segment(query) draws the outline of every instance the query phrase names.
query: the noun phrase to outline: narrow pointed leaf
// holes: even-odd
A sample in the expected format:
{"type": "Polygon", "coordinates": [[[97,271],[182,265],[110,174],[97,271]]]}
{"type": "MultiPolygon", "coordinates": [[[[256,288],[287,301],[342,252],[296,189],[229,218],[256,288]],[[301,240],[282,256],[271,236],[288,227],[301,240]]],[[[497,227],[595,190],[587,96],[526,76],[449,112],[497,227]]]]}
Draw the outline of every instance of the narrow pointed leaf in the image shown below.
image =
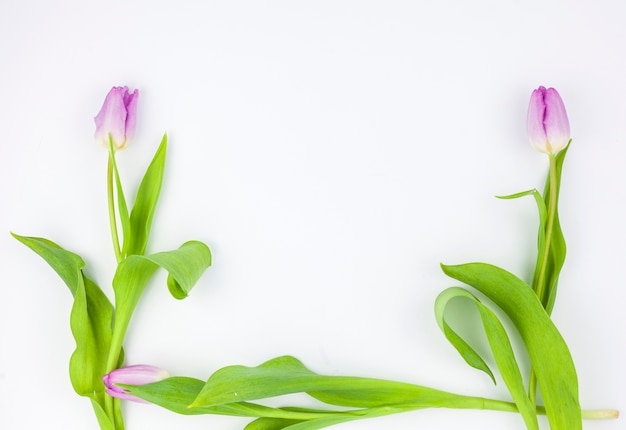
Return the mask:
{"type": "Polygon", "coordinates": [[[111,135],[109,134],[110,145],[109,160],[110,165],[109,169],[112,169],[113,173],[113,179],[115,183],[118,203],[118,212],[122,228],[123,238],[122,254],[125,256],[130,242],[131,230],[129,213],[119,173],[115,156],[115,150],[111,135]]]}
{"type": "Polygon", "coordinates": [[[115,427],[107,415],[103,408],[101,404],[92,399],[91,401],[100,429],[101,430],[115,430],[115,427]]]}
{"type": "Polygon", "coordinates": [[[161,189],[165,162],[167,142],[167,135],[164,135],[161,143],[141,182],[133,208],[130,217],[130,227],[131,233],[129,245],[127,251],[127,255],[143,255],[148,241],[155,209],[161,189]]]}

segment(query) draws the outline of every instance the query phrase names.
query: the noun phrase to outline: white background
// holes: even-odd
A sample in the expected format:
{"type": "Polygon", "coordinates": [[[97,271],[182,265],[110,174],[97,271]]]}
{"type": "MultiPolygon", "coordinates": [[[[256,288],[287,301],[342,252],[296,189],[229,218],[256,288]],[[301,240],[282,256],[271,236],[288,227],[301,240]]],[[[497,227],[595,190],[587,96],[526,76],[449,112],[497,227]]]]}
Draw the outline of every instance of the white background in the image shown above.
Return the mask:
{"type": "MultiPolygon", "coordinates": [[[[529,279],[535,257],[536,211],[532,198],[504,202],[492,196],[543,186],[548,159],[530,148],[524,130],[529,93],[539,85],[557,87],[567,106],[574,140],[562,175],[561,218],[569,249],[553,317],[569,345],[578,368],[583,408],[626,408],[626,336],[624,331],[626,239],[626,54],[626,9],[620,0],[541,1],[484,0],[412,1],[178,1],[32,1],[0,0],[0,257],[2,272],[0,308],[0,429],[46,429],[53,423],[68,430],[98,428],[88,401],[73,393],[66,368],[73,346],[68,321],[72,297],[54,272],[38,257],[9,236],[9,232],[46,237],[83,256],[91,274],[109,295],[114,263],[106,210],[106,151],[93,142],[93,119],[112,85],[140,88],[137,138],[118,158],[128,196],[133,196],[141,175],[165,131],[170,139],[164,187],[148,251],[170,250],[193,238],[210,245],[215,261],[187,300],[178,303],[168,295],[162,274],[151,284],[136,313],[126,341],[127,362],[157,364],[175,374],[205,378],[223,365],[256,365],[277,355],[292,354],[318,373],[389,378],[469,394],[508,399],[506,389],[466,365],[441,334],[433,316],[433,301],[441,290],[456,283],[442,275],[438,263],[491,262],[529,279]]],[[[429,410],[336,426],[342,429],[523,429],[519,415],[492,412],[429,410]]],[[[183,417],[152,406],[129,404],[126,408],[127,429],[241,429],[248,420],[213,416],[183,417]]],[[[584,423],[587,430],[613,430],[625,425],[621,421],[584,423]]],[[[457,320],[471,327],[477,322],[468,308],[457,306],[457,320]]]]}

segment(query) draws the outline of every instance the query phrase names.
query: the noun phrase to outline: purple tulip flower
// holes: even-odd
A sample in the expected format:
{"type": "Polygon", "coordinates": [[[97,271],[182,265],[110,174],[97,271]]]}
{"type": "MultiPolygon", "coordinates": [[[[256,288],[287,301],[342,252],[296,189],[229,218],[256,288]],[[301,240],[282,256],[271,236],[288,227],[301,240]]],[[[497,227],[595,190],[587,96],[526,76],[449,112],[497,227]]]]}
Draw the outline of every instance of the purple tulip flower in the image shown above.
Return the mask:
{"type": "Polygon", "coordinates": [[[127,389],[118,386],[115,384],[142,385],[160,381],[169,377],[169,373],[162,369],[148,365],[133,365],[113,370],[102,377],[106,389],[106,393],[113,397],[143,403],[149,403],[139,398],[131,395],[127,389]]]}
{"type": "Polygon", "coordinates": [[[570,128],[565,106],[557,90],[553,88],[546,89],[545,87],[541,86],[532,92],[529,105],[527,117],[527,129],[531,144],[537,150],[549,154],[556,154],[567,146],[570,140],[570,128]]]}
{"type": "Polygon", "coordinates": [[[109,149],[109,135],[111,136],[115,150],[121,149],[125,147],[134,134],[136,126],[136,118],[137,100],[140,92],[136,89],[130,94],[127,86],[124,87],[113,87],[107,95],[100,111],[94,119],[96,126],[95,139],[105,147],[109,149]]]}

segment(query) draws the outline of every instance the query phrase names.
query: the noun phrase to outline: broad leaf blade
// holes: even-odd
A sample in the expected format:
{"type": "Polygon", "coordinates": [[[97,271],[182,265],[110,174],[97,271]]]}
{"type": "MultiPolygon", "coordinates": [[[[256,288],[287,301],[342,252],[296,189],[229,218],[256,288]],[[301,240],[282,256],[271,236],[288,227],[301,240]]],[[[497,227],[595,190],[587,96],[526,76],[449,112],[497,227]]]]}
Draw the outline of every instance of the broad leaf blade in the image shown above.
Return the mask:
{"type": "Polygon", "coordinates": [[[102,404],[103,400],[102,395],[104,388],[101,378],[106,372],[106,358],[111,344],[113,308],[108,299],[95,283],[83,276],[83,281],[79,285],[75,297],[70,317],[71,330],[76,342],[76,349],[73,353],[70,360],[70,376],[75,391],[80,395],[93,398],[102,404]]]}
{"type": "Polygon", "coordinates": [[[13,236],[38,254],[56,271],[66,284],[74,297],[70,318],[70,325],[76,344],[76,348],[70,360],[70,378],[74,389],[79,395],[89,397],[102,406],[104,387],[100,378],[106,371],[106,358],[111,341],[113,308],[109,300],[99,287],[82,273],[84,262],[78,255],[64,249],[52,241],[41,238],[19,236],[14,234],[13,236]]]}

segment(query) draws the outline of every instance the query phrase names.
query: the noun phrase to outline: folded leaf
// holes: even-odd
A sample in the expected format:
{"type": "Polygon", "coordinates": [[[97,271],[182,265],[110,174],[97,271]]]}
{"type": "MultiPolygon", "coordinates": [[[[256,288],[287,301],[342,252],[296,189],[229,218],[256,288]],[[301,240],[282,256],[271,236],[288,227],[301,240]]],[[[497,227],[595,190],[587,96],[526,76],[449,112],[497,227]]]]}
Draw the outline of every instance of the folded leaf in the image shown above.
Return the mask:
{"type": "MultiPolygon", "coordinates": [[[[174,297],[178,299],[184,298],[196,283],[202,274],[211,264],[211,253],[208,247],[200,241],[190,241],[183,244],[179,249],[145,256],[139,255],[130,255],[118,265],[113,281],[116,309],[112,345],[121,345],[132,314],[145,287],[158,268],[162,268],[169,272],[168,281],[168,286],[174,297]]],[[[114,361],[118,361],[116,357],[111,356],[114,361]]]]}
{"type": "Polygon", "coordinates": [[[547,415],[552,430],[582,430],[582,421],[578,395],[578,385],[576,371],[568,347],[534,292],[528,285],[514,275],[498,267],[482,263],[471,263],[457,266],[442,265],[443,271],[451,277],[472,286],[487,296],[507,314],[519,332],[527,348],[545,405],[547,415]]]}
{"type": "MultiPolygon", "coordinates": [[[[479,312],[485,332],[493,354],[501,374],[525,422],[528,429],[538,430],[535,405],[531,403],[525,388],[520,370],[518,365],[508,336],[503,326],[496,315],[473,295],[464,289],[456,287],[445,289],[438,297],[435,304],[435,311],[438,324],[448,339],[470,365],[484,371],[481,366],[487,367],[481,357],[450,327],[445,319],[445,308],[451,300],[461,298],[468,299],[475,304],[479,312]]],[[[488,374],[493,378],[490,370],[488,374]]]]}

